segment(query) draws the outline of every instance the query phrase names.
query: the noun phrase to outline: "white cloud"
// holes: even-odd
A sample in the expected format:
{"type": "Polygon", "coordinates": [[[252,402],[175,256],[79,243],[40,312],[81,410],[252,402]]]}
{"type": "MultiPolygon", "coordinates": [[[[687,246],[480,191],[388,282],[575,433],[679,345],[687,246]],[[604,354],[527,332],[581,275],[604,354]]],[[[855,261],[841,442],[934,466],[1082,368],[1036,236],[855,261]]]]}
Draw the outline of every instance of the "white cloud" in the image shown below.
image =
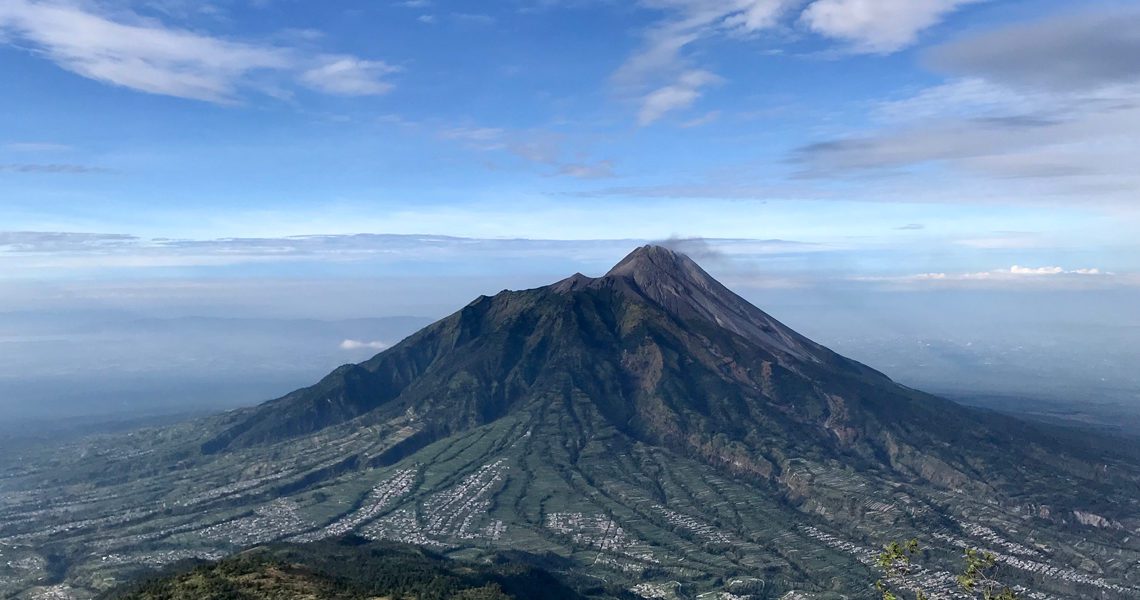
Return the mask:
{"type": "Polygon", "coordinates": [[[816,0],[801,15],[801,22],[814,32],[825,36],[850,42],[854,51],[872,53],[891,53],[914,43],[919,33],[941,21],[945,16],[961,6],[983,0],[816,0]]]}
{"type": "MultiPolygon", "coordinates": [[[[1036,268],[1014,265],[1009,269],[1009,273],[1013,275],[1055,275],[1067,273],[1062,267],[1055,266],[1037,267],[1036,268]]],[[[1096,269],[1082,269],[1081,271],[1089,272],[1093,271],[1100,272],[1096,269]]]]}
{"type": "Polygon", "coordinates": [[[393,85],[385,81],[383,77],[399,70],[383,61],[368,61],[349,56],[326,56],[324,64],[305,71],[300,80],[307,86],[316,90],[336,95],[352,96],[383,95],[392,89],[393,85]]]}
{"type": "Polygon", "coordinates": [[[243,89],[270,88],[259,83],[258,74],[267,73],[299,78],[302,84],[332,93],[377,93],[388,89],[378,78],[390,71],[381,63],[346,57],[315,64],[303,53],[291,48],[227,40],[192,31],[168,27],[156,20],[143,18],[128,11],[117,11],[113,17],[99,12],[95,5],[64,0],[5,0],[0,6],[0,40],[30,48],[62,68],[86,78],[143,92],[218,103],[235,103],[243,89]],[[338,74],[344,77],[338,83],[333,76],[338,74]]]}
{"type": "Polygon", "coordinates": [[[186,31],[165,28],[155,22],[139,20],[131,24],[118,22],[89,12],[72,4],[11,0],[0,7],[0,26],[12,36],[24,39],[39,48],[44,55],[63,68],[85,77],[146,92],[217,102],[232,101],[237,83],[249,73],[262,69],[283,69],[289,66],[290,60],[286,53],[276,48],[266,48],[212,38],[186,31]]]}
{"type": "Polygon", "coordinates": [[[1059,266],[1028,267],[1019,265],[1014,265],[1006,269],[997,269],[989,271],[952,273],[940,272],[932,272],[899,276],[866,276],[852,278],[858,281],[904,284],[926,282],[975,282],[1004,283],[1039,283],[1080,285],[1096,278],[1107,280],[1113,278],[1116,274],[1096,268],[1082,268],[1069,270],[1059,266]]]}
{"type": "Polygon", "coordinates": [[[350,351],[365,349],[376,350],[378,351],[386,349],[391,345],[380,341],[362,341],[349,339],[345,339],[339,344],[339,348],[343,350],[350,351]]]}

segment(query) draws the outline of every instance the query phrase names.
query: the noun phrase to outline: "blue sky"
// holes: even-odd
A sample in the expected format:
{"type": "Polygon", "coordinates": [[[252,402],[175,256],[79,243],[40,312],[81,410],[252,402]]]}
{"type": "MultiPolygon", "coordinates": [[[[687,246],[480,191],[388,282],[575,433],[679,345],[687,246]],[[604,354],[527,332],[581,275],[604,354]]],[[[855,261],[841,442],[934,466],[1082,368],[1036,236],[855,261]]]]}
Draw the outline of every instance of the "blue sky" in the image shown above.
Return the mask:
{"type": "Polygon", "coordinates": [[[374,234],[448,235],[497,248],[497,258],[544,260],[561,268],[569,255],[591,269],[621,256],[611,240],[709,239],[725,253],[744,246],[715,240],[778,240],[811,245],[819,258],[761,264],[777,280],[826,278],[894,285],[1037,285],[1093,287],[1136,285],[1139,176],[1134,166],[1140,122],[1140,69],[1135,62],[1140,12],[1133,3],[975,0],[509,0],[481,3],[429,0],[316,3],[281,0],[8,0],[0,10],[0,225],[0,280],[41,280],[308,275],[377,276],[419,264],[426,275],[464,257],[465,243],[442,255],[387,238],[327,238],[314,259],[312,243],[291,236],[374,234]],[[501,238],[582,241],[552,258],[539,243],[496,247],[501,238]]]}

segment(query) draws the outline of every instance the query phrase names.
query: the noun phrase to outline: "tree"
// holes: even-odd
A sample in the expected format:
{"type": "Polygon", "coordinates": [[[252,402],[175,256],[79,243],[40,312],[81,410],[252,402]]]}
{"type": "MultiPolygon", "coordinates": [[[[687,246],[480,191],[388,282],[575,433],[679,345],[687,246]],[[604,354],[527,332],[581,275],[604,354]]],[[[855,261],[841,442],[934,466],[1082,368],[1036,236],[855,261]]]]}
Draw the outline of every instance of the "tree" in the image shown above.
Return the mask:
{"type": "Polygon", "coordinates": [[[967,564],[965,571],[957,577],[959,587],[963,590],[973,594],[981,593],[983,600],[1017,600],[1010,588],[1003,586],[992,578],[993,572],[996,568],[996,556],[992,553],[982,551],[972,548],[967,548],[964,556],[967,564]]]}
{"type": "MultiPolygon", "coordinates": [[[[919,552],[919,545],[917,539],[912,539],[904,544],[894,541],[884,547],[878,558],[878,564],[886,574],[886,579],[905,576],[912,572],[912,557],[919,552]]],[[[883,600],[901,600],[891,589],[888,582],[880,579],[874,583],[876,588],[882,595],[883,600]]],[[[920,589],[915,592],[915,600],[927,600],[926,594],[920,589]]]]}
{"type": "MultiPolygon", "coordinates": [[[[973,548],[967,548],[964,555],[966,565],[964,570],[957,578],[959,588],[975,597],[979,597],[983,600],[1017,600],[1017,597],[1010,588],[996,581],[993,576],[997,568],[997,559],[994,554],[973,548]]],[[[921,550],[916,538],[904,543],[894,541],[884,547],[878,558],[878,566],[883,569],[886,577],[875,582],[875,586],[884,600],[904,600],[890,586],[889,579],[900,578],[910,574],[914,570],[913,558],[921,550]]],[[[929,596],[920,588],[914,591],[914,600],[928,600],[929,596]]]]}

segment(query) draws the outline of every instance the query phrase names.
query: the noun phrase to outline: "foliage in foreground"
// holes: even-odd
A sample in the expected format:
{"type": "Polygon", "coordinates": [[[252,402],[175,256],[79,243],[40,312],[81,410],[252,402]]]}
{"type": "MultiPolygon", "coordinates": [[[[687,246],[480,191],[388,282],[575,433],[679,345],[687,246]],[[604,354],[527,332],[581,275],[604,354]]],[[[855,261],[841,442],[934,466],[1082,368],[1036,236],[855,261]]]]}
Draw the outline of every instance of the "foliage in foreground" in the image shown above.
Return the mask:
{"type": "MultiPolygon", "coordinates": [[[[963,572],[957,576],[957,582],[960,589],[974,597],[979,597],[983,600],[1018,600],[1012,590],[993,578],[997,567],[996,556],[992,553],[968,547],[964,553],[965,565],[963,572]]],[[[878,565],[886,574],[886,580],[904,577],[913,571],[913,557],[921,551],[917,539],[912,539],[905,543],[894,541],[884,547],[878,558],[878,565]]],[[[892,590],[888,581],[881,579],[875,582],[875,587],[882,595],[882,600],[901,600],[899,594],[892,590]]],[[[914,590],[915,600],[929,600],[927,593],[921,589],[914,590]]]]}

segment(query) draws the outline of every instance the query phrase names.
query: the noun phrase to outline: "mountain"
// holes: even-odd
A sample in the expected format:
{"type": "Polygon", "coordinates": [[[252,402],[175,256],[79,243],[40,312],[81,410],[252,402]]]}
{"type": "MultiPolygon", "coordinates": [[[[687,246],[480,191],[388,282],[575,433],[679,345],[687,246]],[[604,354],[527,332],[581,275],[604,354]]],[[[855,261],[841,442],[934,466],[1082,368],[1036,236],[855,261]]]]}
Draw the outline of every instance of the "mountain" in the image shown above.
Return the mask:
{"type": "Polygon", "coordinates": [[[365,362],[340,367],[318,383],[263,405],[169,428],[106,437],[9,459],[0,474],[0,551],[23,570],[0,571],[0,588],[34,595],[44,586],[81,598],[149,567],[191,557],[215,559],[246,546],[281,540],[306,543],[347,533],[425,545],[464,559],[487,558],[505,549],[561,558],[557,570],[616,583],[644,597],[689,597],[710,592],[748,597],[873,597],[875,547],[891,540],[918,537],[927,549],[913,578],[936,590],[950,590],[962,547],[979,546],[999,553],[1002,579],[1051,598],[1140,598],[1140,462],[1135,451],[1118,443],[972,409],[896,384],[888,377],[805,338],[727,289],[687,257],[660,246],[637,249],[602,277],[574,276],[546,287],[483,297],[365,362]]]}
{"type": "Polygon", "coordinates": [[[759,479],[779,478],[790,456],[838,457],[863,469],[880,467],[955,484],[967,483],[973,470],[963,459],[968,453],[1004,469],[1001,475],[1020,482],[1015,463],[1002,464],[1001,455],[1020,441],[1033,441],[1032,432],[1015,421],[969,411],[953,403],[901,387],[873,369],[844,358],[798,334],[724,287],[687,257],[660,246],[647,246],[632,253],[600,279],[578,274],[548,287],[482,298],[365,363],[341,367],[315,385],[243,413],[201,448],[207,454],[308,435],[354,419],[362,425],[403,418],[410,433],[408,440],[371,460],[382,465],[432,442],[534,407],[580,413],[635,440],[665,447],[759,479]]]}

